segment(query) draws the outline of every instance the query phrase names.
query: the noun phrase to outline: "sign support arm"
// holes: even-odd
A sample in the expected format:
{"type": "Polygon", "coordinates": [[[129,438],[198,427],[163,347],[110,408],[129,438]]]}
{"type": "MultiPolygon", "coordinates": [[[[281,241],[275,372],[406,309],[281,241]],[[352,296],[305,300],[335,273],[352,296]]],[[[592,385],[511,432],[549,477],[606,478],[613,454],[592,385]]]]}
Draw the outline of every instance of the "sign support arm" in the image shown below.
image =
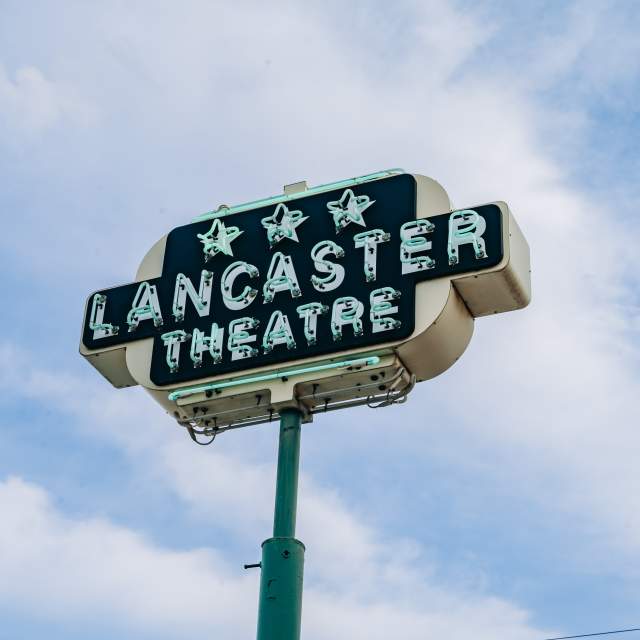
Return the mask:
{"type": "Polygon", "coordinates": [[[262,553],[257,640],[299,640],[300,636],[304,554],[305,547],[295,536],[301,423],[302,415],[298,409],[285,409],[281,411],[273,537],[264,541],[262,545],[262,553]]]}

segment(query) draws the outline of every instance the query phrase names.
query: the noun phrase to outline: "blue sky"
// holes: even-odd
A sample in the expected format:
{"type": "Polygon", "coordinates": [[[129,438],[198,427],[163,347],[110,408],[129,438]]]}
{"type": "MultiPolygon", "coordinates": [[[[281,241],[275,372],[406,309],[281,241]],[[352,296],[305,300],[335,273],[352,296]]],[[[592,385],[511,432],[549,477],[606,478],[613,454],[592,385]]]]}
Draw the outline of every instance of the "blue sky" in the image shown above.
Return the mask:
{"type": "Polygon", "coordinates": [[[477,321],[473,341],[461,361],[438,379],[419,385],[405,406],[376,411],[360,409],[320,417],[303,431],[299,535],[307,547],[303,632],[306,639],[425,637],[527,640],[640,625],[640,473],[637,466],[640,306],[634,234],[640,231],[635,207],[637,165],[639,10],[634,2],[508,2],[284,3],[6,2],[0,4],[0,246],[1,284],[0,399],[0,638],[175,638],[198,634],[231,639],[253,636],[259,573],[242,571],[241,564],[259,559],[259,543],[269,535],[275,475],[276,428],[265,426],[225,434],[210,448],[197,448],[141,389],[113,390],[77,353],[82,310],[88,291],[131,280],[144,253],[163,233],[222,203],[232,204],[278,193],[284,184],[305,178],[313,185],[397,165],[443,183],[457,207],[504,199],[510,204],[532,247],[534,301],[526,311],[477,321]]]}

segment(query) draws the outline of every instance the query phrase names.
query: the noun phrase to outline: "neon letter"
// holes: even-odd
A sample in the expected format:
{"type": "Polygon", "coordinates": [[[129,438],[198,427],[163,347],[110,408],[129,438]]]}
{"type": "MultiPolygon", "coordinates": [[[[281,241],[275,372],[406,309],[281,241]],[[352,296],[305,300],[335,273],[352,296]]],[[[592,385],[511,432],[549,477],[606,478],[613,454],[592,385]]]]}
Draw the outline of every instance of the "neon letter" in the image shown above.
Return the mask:
{"type": "Polygon", "coordinates": [[[398,307],[393,305],[390,301],[399,299],[401,293],[390,287],[384,287],[382,288],[373,290],[370,295],[370,318],[372,325],[372,332],[376,333],[398,328],[401,324],[400,320],[383,317],[398,312],[398,307]]]}
{"type": "Polygon", "coordinates": [[[254,329],[258,326],[259,321],[251,317],[243,317],[238,319],[231,321],[229,325],[229,334],[227,343],[227,347],[231,353],[231,361],[254,357],[259,351],[247,344],[256,341],[256,336],[248,333],[248,330],[254,329]]]}
{"type": "Polygon", "coordinates": [[[375,229],[368,231],[359,233],[354,236],[355,248],[364,248],[364,271],[367,282],[376,281],[377,253],[377,244],[390,241],[390,234],[381,229],[375,229]]]}
{"type": "Polygon", "coordinates": [[[262,345],[265,354],[272,351],[274,347],[280,344],[286,344],[288,349],[294,349],[296,346],[287,315],[276,309],[272,314],[268,322],[263,339],[262,345]]]}
{"type": "Polygon", "coordinates": [[[304,334],[307,341],[308,345],[314,345],[317,341],[317,319],[319,315],[326,314],[329,310],[328,306],[316,302],[312,302],[304,305],[298,306],[297,310],[299,317],[304,319],[304,334]]]}
{"type": "Polygon", "coordinates": [[[258,291],[246,285],[241,293],[235,296],[232,295],[232,289],[236,278],[245,272],[250,278],[256,278],[259,274],[258,269],[253,265],[243,261],[236,261],[229,265],[223,273],[221,281],[221,291],[224,304],[228,309],[235,310],[240,310],[250,305],[254,301],[258,291]]]}
{"type": "Polygon", "coordinates": [[[314,262],[315,269],[321,273],[329,274],[325,276],[311,276],[312,285],[317,291],[326,292],[334,290],[343,282],[345,275],[345,270],[343,266],[325,259],[327,255],[332,254],[339,258],[344,257],[344,250],[333,241],[328,240],[317,243],[313,248],[311,252],[311,257],[314,262]]]}
{"type": "Polygon", "coordinates": [[[219,363],[222,359],[222,348],[224,337],[224,328],[219,327],[216,323],[212,323],[211,331],[211,335],[207,336],[204,332],[196,328],[193,333],[190,351],[190,356],[195,368],[202,366],[203,362],[203,355],[205,351],[208,351],[212,357],[214,363],[219,363]]]}
{"type": "Polygon", "coordinates": [[[337,298],[333,304],[331,322],[331,328],[334,341],[342,340],[342,327],[345,325],[352,325],[355,336],[361,336],[363,331],[361,318],[364,311],[364,304],[352,296],[337,298]]]}
{"type": "Polygon", "coordinates": [[[176,322],[180,322],[184,319],[186,307],[187,294],[194,305],[199,316],[202,317],[207,316],[209,312],[212,288],[212,279],[213,273],[202,269],[199,290],[197,293],[190,279],[182,273],[177,274],[174,295],[172,311],[176,322]]]}
{"type": "Polygon", "coordinates": [[[264,304],[273,301],[275,293],[286,290],[290,291],[293,298],[302,296],[300,289],[294,267],[290,256],[286,256],[280,252],[276,252],[273,257],[270,264],[267,275],[267,279],[263,287],[264,304]]]}
{"type": "Polygon", "coordinates": [[[184,330],[176,330],[161,335],[164,344],[167,348],[166,358],[166,362],[171,373],[175,373],[179,367],[180,347],[181,343],[185,342],[189,336],[184,330]]]}
{"type": "Polygon", "coordinates": [[[428,250],[432,248],[432,242],[423,237],[414,237],[420,234],[430,233],[435,229],[435,225],[427,219],[419,219],[405,223],[401,226],[400,231],[401,244],[400,247],[400,258],[402,265],[402,273],[403,275],[422,270],[435,268],[435,260],[427,256],[423,256],[411,257],[415,253],[428,250]]]}
{"type": "Polygon", "coordinates": [[[127,321],[130,332],[137,329],[140,321],[151,319],[156,327],[162,326],[163,322],[160,307],[158,299],[156,285],[151,285],[145,281],[140,284],[136,294],[131,308],[127,316],[127,321]]]}
{"type": "Polygon", "coordinates": [[[108,323],[103,323],[107,299],[106,295],[97,293],[93,297],[89,325],[89,329],[93,331],[93,338],[94,340],[118,334],[119,327],[108,323]]]}
{"type": "Polygon", "coordinates": [[[449,220],[449,232],[448,247],[449,265],[456,265],[459,261],[459,247],[465,244],[472,244],[476,259],[487,258],[484,239],[480,236],[486,231],[486,220],[474,210],[462,210],[451,213],[449,220]]]}

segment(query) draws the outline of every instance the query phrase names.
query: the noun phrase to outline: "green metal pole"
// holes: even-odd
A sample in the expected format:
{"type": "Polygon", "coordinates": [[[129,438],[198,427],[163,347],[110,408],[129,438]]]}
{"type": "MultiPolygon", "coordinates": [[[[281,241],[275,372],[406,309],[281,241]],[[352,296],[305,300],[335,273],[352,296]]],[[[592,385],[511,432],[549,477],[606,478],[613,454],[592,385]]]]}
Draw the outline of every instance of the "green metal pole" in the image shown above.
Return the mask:
{"type": "Polygon", "coordinates": [[[299,640],[300,636],[304,553],[306,547],[295,537],[299,459],[301,422],[302,414],[296,409],[286,409],[281,412],[273,537],[263,542],[262,553],[257,640],[299,640]]]}
{"type": "Polygon", "coordinates": [[[280,418],[280,428],[277,475],[273,533],[274,537],[295,537],[300,444],[301,424],[302,413],[295,409],[283,409],[280,418]]]}

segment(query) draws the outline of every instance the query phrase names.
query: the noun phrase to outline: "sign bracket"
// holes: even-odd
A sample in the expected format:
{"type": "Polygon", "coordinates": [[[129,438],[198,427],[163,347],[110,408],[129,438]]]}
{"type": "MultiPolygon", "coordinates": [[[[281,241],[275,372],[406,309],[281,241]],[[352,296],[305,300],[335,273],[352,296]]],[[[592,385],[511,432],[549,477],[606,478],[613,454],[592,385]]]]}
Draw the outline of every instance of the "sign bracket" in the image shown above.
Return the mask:
{"type": "MultiPolygon", "coordinates": [[[[347,387],[340,379],[340,369],[336,372],[339,376],[315,383],[300,382],[295,384],[296,390],[292,399],[303,413],[303,422],[310,422],[315,414],[364,405],[374,408],[384,407],[404,402],[416,383],[415,375],[411,374],[397,356],[388,357],[383,361],[382,357],[370,356],[351,361],[349,369],[342,372],[348,376],[353,373],[350,369],[360,370],[360,379],[347,387]],[[375,360],[376,365],[358,364],[360,360],[375,360]]],[[[226,431],[273,421],[282,414],[273,408],[269,391],[256,391],[256,386],[249,379],[245,385],[254,389],[236,396],[238,400],[244,400],[243,404],[235,404],[228,409],[204,406],[209,402],[202,392],[193,396],[193,416],[177,419],[178,424],[202,436],[209,437],[226,431]]]]}

